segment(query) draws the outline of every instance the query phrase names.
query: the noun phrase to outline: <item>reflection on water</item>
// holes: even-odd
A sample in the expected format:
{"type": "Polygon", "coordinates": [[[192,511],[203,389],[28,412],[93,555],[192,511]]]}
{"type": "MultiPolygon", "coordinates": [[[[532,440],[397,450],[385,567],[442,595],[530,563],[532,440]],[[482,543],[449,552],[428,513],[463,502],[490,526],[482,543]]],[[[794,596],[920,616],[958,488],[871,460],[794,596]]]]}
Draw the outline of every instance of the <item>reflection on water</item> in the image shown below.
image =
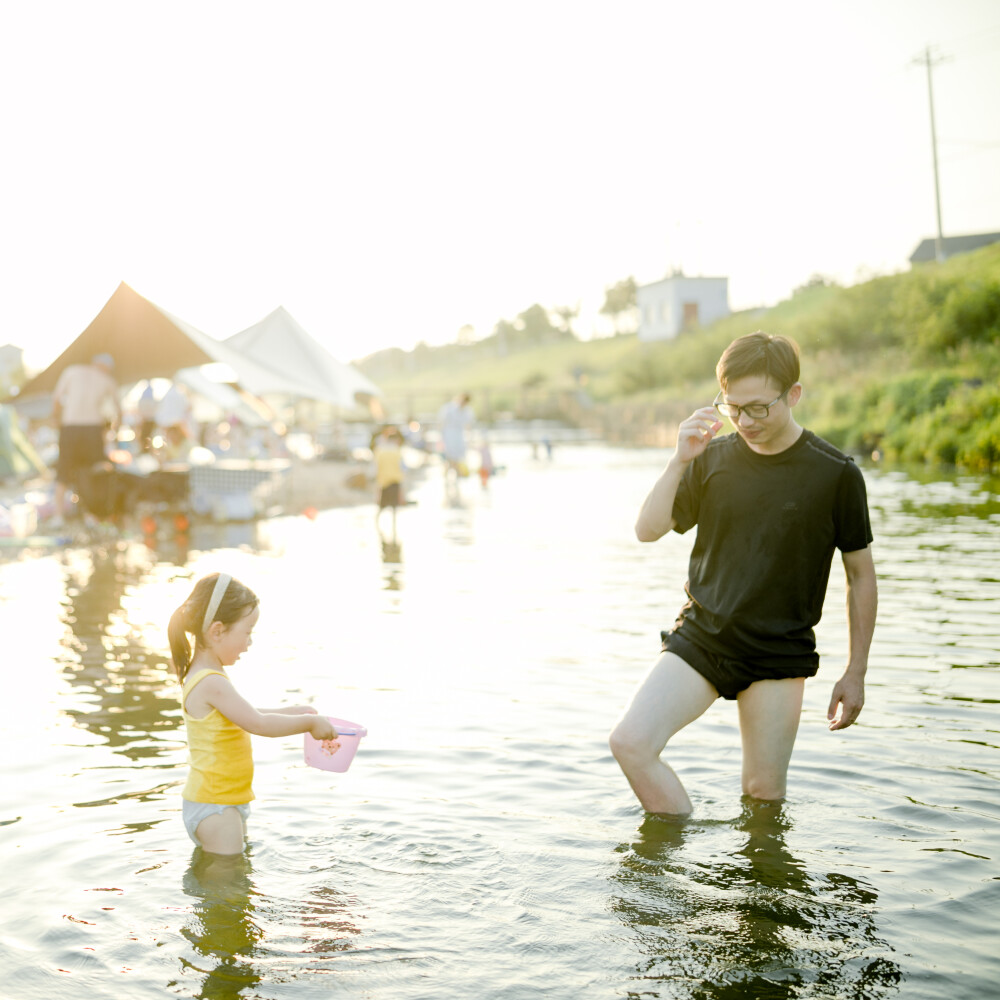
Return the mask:
{"type": "Polygon", "coordinates": [[[314,891],[310,900],[304,905],[301,920],[305,940],[304,952],[324,956],[352,950],[362,944],[357,939],[361,932],[354,922],[354,910],[357,902],[342,891],[330,886],[321,886],[314,891]]]}
{"type": "Polygon", "coordinates": [[[66,568],[66,597],[63,618],[70,632],[62,659],[63,676],[76,691],[75,702],[82,707],[66,708],[66,715],[130,759],[156,757],[177,745],[178,705],[175,693],[164,685],[164,676],[170,674],[169,660],[160,649],[151,649],[141,623],[130,622],[122,605],[126,592],[139,586],[147,567],[130,558],[124,548],[75,551],[66,568]]]}
{"type": "Polygon", "coordinates": [[[673,752],[698,810],[688,823],[643,817],[607,749],[606,731],[656,655],[658,630],[679,604],[690,540],[670,537],[655,547],[635,544],[631,519],[663,457],[648,453],[565,447],[544,463],[511,449],[490,489],[447,489],[431,466],[389,540],[377,534],[370,506],[240,525],[196,525],[107,544],[23,556],[6,549],[0,562],[0,627],[11,655],[13,708],[1,728],[0,847],[6,859],[0,956],[5,995],[27,1000],[82,996],[415,1000],[448,995],[505,1000],[551,997],[733,998],[851,997],[957,1000],[988,995],[1000,973],[994,947],[1000,826],[995,706],[1000,697],[1000,590],[996,564],[1000,505],[991,482],[868,472],[882,603],[863,723],[838,737],[825,728],[826,698],[847,652],[843,594],[833,583],[819,636],[824,666],[809,686],[784,807],[739,799],[739,738],[734,714],[720,703],[688,730],[673,752]],[[258,705],[305,701],[365,724],[370,732],[349,772],[339,776],[304,766],[300,740],[254,740],[256,800],[246,855],[222,860],[191,849],[179,816],[186,757],[177,689],[167,658],[166,621],[195,578],[223,567],[252,583],[263,604],[252,651],[238,665],[240,690],[258,705]]]}
{"type": "Polygon", "coordinates": [[[402,556],[402,545],[398,540],[381,538],[381,544],[382,560],[385,567],[384,575],[385,589],[396,591],[403,589],[402,556]]]}
{"type": "MultiPolygon", "coordinates": [[[[357,949],[361,943],[355,915],[357,901],[335,886],[314,883],[301,901],[286,897],[288,888],[300,883],[303,873],[287,870],[279,887],[287,892],[281,896],[273,896],[261,888],[255,875],[252,848],[237,856],[211,855],[196,847],[182,879],[183,893],[194,902],[180,933],[192,948],[180,958],[186,983],[193,977],[202,979],[192,996],[224,1000],[258,995],[251,989],[266,977],[274,977],[278,969],[315,958],[319,961],[357,949]],[[296,958],[290,958],[284,946],[289,935],[299,938],[290,947],[296,958]],[[274,928],[274,910],[279,910],[282,927],[274,928]]],[[[171,988],[179,986],[180,980],[167,984],[171,988]]]]}
{"type": "MultiPolygon", "coordinates": [[[[252,962],[264,933],[257,920],[256,894],[252,881],[252,865],[248,855],[222,856],[209,854],[196,847],[182,882],[184,893],[194,901],[189,918],[181,929],[181,934],[192,945],[193,955],[182,957],[182,967],[204,977],[196,996],[214,1000],[234,1000],[261,980],[252,962]]],[[[180,983],[167,983],[172,992],[180,983]]]]}
{"type": "Polygon", "coordinates": [[[619,847],[620,863],[611,880],[614,887],[612,909],[632,932],[643,958],[636,969],[636,985],[625,994],[632,997],[648,996],[651,982],[672,986],[663,996],[685,995],[700,1000],[735,1000],[750,997],[778,1000],[806,995],[877,998],[894,994],[903,976],[875,922],[877,893],[864,881],[837,871],[816,877],[788,850],[784,836],[789,824],[782,805],[745,799],[741,817],[733,824],[706,824],[649,816],[639,829],[637,841],[619,847]],[[718,851],[729,830],[744,835],[726,851],[718,851]],[[707,857],[703,841],[716,846],[707,857]],[[684,992],[673,992],[682,983],[684,992]]]}

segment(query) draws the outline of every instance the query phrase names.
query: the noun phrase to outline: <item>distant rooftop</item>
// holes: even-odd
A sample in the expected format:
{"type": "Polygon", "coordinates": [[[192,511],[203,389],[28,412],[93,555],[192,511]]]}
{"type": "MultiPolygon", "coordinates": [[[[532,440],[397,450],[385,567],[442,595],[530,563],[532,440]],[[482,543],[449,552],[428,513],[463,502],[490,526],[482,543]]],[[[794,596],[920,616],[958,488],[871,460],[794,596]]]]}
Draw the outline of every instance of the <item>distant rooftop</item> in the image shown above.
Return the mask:
{"type": "Polygon", "coordinates": [[[716,283],[722,281],[728,281],[727,277],[720,276],[688,275],[677,269],[660,279],[655,280],[637,287],[650,287],[670,282],[711,282],[716,283]]]}
{"type": "MultiPolygon", "coordinates": [[[[944,237],[942,241],[942,251],[946,258],[959,254],[972,251],[991,244],[1000,242],[1000,233],[985,233],[948,237],[944,237]]],[[[909,257],[910,264],[930,262],[936,261],[936,241],[933,237],[923,240],[909,257]]]]}

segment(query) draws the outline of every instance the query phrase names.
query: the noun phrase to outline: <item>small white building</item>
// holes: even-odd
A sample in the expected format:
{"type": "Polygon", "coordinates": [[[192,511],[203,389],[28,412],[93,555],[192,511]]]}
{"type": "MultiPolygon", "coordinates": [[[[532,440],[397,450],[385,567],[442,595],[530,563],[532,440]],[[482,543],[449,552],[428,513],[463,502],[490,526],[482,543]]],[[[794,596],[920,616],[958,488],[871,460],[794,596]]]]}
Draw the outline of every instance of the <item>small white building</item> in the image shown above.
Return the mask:
{"type": "Polygon", "coordinates": [[[728,299],[728,277],[688,277],[678,272],[658,281],[636,288],[636,301],[639,313],[638,337],[642,341],[654,341],[672,339],[683,331],[707,325],[730,314],[728,299]]]}

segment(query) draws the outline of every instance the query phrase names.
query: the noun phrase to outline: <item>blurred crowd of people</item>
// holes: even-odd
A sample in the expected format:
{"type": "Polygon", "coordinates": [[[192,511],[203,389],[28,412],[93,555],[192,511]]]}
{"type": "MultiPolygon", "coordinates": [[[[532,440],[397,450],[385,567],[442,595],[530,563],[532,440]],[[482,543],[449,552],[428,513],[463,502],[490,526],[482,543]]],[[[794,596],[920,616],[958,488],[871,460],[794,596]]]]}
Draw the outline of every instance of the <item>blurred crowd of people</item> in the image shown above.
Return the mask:
{"type": "MultiPolygon", "coordinates": [[[[240,415],[212,408],[180,381],[164,379],[145,380],[123,389],[116,378],[114,357],[102,352],[84,364],[72,364],[63,371],[53,392],[51,415],[36,415],[24,431],[39,458],[55,474],[47,503],[38,504],[39,520],[48,528],[60,528],[65,519],[87,509],[86,489],[101,469],[106,474],[145,478],[160,472],[211,464],[221,458],[254,460],[300,456],[296,441],[306,433],[294,427],[289,435],[277,422],[240,420],[240,415]]],[[[391,520],[391,541],[395,545],[398,509],[408,503],[407,479],[416,469],[436,460],[440,461],[447,498],[459,502],[461,481],[477,476],[484,490],[497,472],[486,430],[477,426],[470,395],[463,392],[446,402],[426,426],[416,419],[377,425],[368,437],[370,473],[351,485],[374,490],[377,526],[381,537],[386,510],[391,520]]],[[[350,424],[339,427],[342,446],[352,436],[358,448],[341,448],[325,457],[365,462],[357,435],[365,425],[350,424]]],[[[309,457],[323,457],[324,449],[314,434],[309,457]]]]}
{"type": "Polygon", "coordinates": [[[53,391],[51,417],[37,417],[28,422],[27,437],[40,458],[55,473],[51,502],[41,506],[46,527],[59,529],[66,518],[76,513],[80,490],[85,490],[98,470],[122,471],[142,476],[179,466],[210,464],[220,458],[258,459],[287,457],[284,439],[275,427],[264,422],[249,425],[236,414],[217,411],[217,419],[197,419],[191,394],[183,383],[164,379],[146,380],[131,387],[123,396],[115,375],[115,361],[109,353],[99,353],[87,363],[70,365],[62,372],[53,391]]]}

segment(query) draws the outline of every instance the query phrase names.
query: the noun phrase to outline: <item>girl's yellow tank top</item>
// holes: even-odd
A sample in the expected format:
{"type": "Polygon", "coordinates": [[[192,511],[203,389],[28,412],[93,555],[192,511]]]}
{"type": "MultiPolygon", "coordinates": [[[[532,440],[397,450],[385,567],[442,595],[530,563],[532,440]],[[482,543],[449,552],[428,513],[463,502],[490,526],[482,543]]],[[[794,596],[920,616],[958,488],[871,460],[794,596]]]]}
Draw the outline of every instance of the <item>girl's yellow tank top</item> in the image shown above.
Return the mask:
{"type": "Polygon", "coordinates": [[[376,462],[376,486],[381,489],[394,483],[401,483],[403,479],[402,454],[400,448],[386,446],[380,443],[376,443],[373,454],[376,462]]]}
{"type": "Polygon", "coordinates": [[[211,674],[226,676],[221,670],[203,669],[186,677],[182,692],[182,711],[185,722],[189,751],[189,775],[182,793],[184,799],[194,802],[226,804],[243,804],[254,799],[252,788],[253,766],[250,734],[229,720],[215,709],[202,719],[192,717],[186,710],[186,700],[190,692],[202,679],[211,674]]]}

